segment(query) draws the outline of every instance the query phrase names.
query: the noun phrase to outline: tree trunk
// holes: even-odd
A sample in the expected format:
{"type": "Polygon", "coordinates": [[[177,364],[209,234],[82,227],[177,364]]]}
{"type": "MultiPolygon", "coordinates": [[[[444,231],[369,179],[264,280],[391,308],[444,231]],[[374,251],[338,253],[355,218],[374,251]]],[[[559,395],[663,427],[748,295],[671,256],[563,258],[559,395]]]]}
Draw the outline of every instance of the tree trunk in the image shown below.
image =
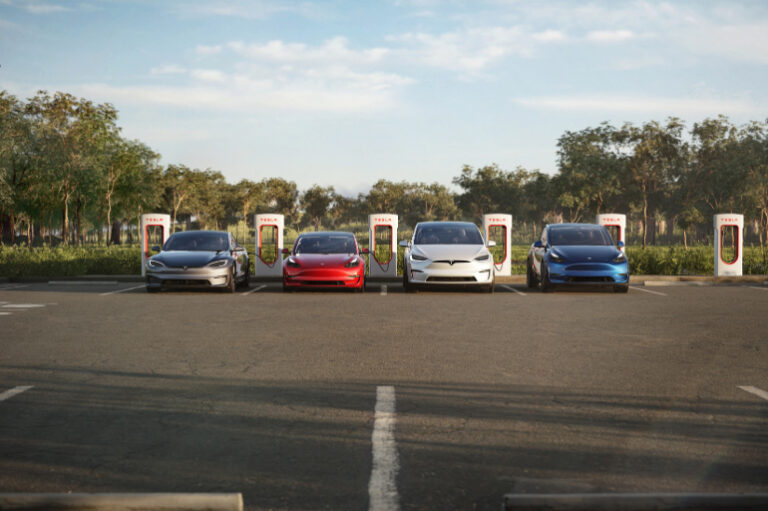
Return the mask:
{"type": "Polygon", "coordinates": [[[110,244],[114,244],[119,245],[121,244],[120,236],[121,232],[121,222],[116,220],[111,225],[110,240],[110,244]]]}

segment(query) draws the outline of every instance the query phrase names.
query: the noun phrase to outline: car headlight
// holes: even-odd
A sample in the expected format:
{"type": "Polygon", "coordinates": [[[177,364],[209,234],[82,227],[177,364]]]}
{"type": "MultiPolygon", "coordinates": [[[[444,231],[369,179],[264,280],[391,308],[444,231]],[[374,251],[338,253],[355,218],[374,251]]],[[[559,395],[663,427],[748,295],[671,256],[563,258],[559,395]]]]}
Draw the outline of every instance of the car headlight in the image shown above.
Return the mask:
{"type": "Polygon", "coordinates": [[[557,263],[561,263],[565,262],[565,258],[560,255],[559,254],[554,252],[550,252],[549,257],[550,261],[557,263]]]}
{"type": "Polygon", "coordinates": [[[489,259],[490,255],[489,253],[485,253],[487,254],[483,254],[475,258],[475,261],[485,261],[489,259]]]}
{"type": "Polygon", "coordinates": [[[166,265],[162,262],[158,260],[150,259],[147,263],[147,267],[153,269],[161,269],[166,267],[166,265]]]}
{"type": "Polygon", "coordinates": [[[411,252],[410,256],[412,260],[417,261],[426,261],[427,259],[427,257],[422,256],[418,254],[411,252]]]}
{"type": "Polygon", "coordinates": [[[218,268],[226,266],[229,262],[225,259],[220,260],[214,261],[208,264],[207,267],[212,268],[218,268]]]}
{"type": "Polygon", "coordinates": [[[300,267],[300,265],[292,256],[287,258],[285,264],[289,267],[296,268],[300,267]]]}
{"type": "Polygon", "coordinates": [[[358,257],[354,257],[348,261],[344,266],[345,268],[349,268],[358,266],[360,264],[360,260],[358,257]]]}
{"type": "Polygon", "coordinates": [[[622,252],[620,252],[612,261],[615,263],[622,263],[627,261],[627,259],[626,255],[622,252]]]}

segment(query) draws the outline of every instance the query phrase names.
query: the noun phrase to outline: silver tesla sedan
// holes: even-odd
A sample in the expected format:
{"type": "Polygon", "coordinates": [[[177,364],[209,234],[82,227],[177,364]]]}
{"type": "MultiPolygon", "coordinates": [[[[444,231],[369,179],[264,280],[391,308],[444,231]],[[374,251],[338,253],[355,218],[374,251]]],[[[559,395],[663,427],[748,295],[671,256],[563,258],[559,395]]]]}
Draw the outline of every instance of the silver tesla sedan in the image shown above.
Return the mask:
{"type": "Polygon", "coordinates": [[[160,253],[148,259],[146,266],[146,288],[148,292],[154,292],[166,287],[220,288],[234,293],[236,286],[247,286],[250,274],[248,257],[246,249],[238,244],[231,233],[218,231],[187,231],[173,234],[166,241],[160,253]]]}
{"type": "MultiPolygon", "coordinates": [[[[493,293],[495,284],[493,257],[486,246],[480,231],[475,224],[468,222],[421,222],[416,225],[411,241],[401,241],[399,245],[406,248],[404,255],[403,285],[406,291],[410,292],[421,286],[443,286],[447,285],[480,286],[489,293],[493,293]]],[[[489,241],[487,246],[494,246],[495,242],[489,241]]]]}

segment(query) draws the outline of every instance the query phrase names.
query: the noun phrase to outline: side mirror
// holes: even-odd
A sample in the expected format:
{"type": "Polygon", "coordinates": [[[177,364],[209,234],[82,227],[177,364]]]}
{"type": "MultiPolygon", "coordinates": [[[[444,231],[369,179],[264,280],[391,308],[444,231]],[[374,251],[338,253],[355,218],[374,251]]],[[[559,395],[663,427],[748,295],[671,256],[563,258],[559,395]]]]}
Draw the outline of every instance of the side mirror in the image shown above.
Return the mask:
{"type": "Polygon", "coordinates": [[[398,245],[401,247],[407,248],[410,246],[410,242],[406,240],[401,240],[398,245]]]}
{"type": "Polygon", "coordinates": [[[493,240],[489,240],[487,243],[487,247],[494,247],[496,246],[496,242],[493,240]]]}
{"type": "Polygon", "coordinates": [[[291,251],[291,249],[285,248],[282,249],[282,254],[286,255],[290,255],[291,251]]]}
{"type": "Polygon", "coordinates": [[[369,254],[370,252],[368,248],[364,248],[360,249],[360,254],[369,254]]]}
{"type": "Polygon", "coordinates": [[[625,247],[625,243],[622,241],[618,241],[617,245],[618,249],[619,247],[620,249],[625,247]]]}
{"type": "Polygon", "coordinates": [[[537,240],[533,243],[533,247],[536,248],[543,248],[544,245],[543,244],[541,240],[537,240]]]}
{"type": "Polygon", "coordinates": [[[151,250],[157,252],[161,251],[161,247],[157,245],[156,245],[152,247],[151,250]]]}

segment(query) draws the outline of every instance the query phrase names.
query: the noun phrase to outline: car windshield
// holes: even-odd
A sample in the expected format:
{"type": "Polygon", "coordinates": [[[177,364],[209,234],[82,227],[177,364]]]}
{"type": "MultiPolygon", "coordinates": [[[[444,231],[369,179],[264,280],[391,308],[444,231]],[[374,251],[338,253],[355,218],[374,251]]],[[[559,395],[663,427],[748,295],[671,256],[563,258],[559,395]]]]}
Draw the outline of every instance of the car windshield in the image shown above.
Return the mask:
{"type": "Polygon", "coordinates": [[[356,244],[353,236],[349,235],[311,235],[307,236],[300,236],[296,242],[295,251],[296,254],[352,254],[356,252],[356,244]]]}
{"type": "Polygon", "coordinates": [[[228,249],[228,236],[226,233],[208,232],[184,232],[174,234],[167,240],[163,250],[168,251],[222,251],[228,249]]]}
{"type": "Polygon", "coordinates": [[[474,224],[454,223],[449,224],[435,224],[420,226],[417,229],[414,236],[414,244],[421,245],[455,244],[468,245],[483,245],[482,235],[474,224]]]}
{"type": "Polygon", "coordinates": [[[573,227],[564,227],[550,228],[549,235],[549,244],[553,246],[562,245],[601,246],[606,246],[613,245],[613,241],[605,229],[597,226],[575,226],[573,227]]]}

